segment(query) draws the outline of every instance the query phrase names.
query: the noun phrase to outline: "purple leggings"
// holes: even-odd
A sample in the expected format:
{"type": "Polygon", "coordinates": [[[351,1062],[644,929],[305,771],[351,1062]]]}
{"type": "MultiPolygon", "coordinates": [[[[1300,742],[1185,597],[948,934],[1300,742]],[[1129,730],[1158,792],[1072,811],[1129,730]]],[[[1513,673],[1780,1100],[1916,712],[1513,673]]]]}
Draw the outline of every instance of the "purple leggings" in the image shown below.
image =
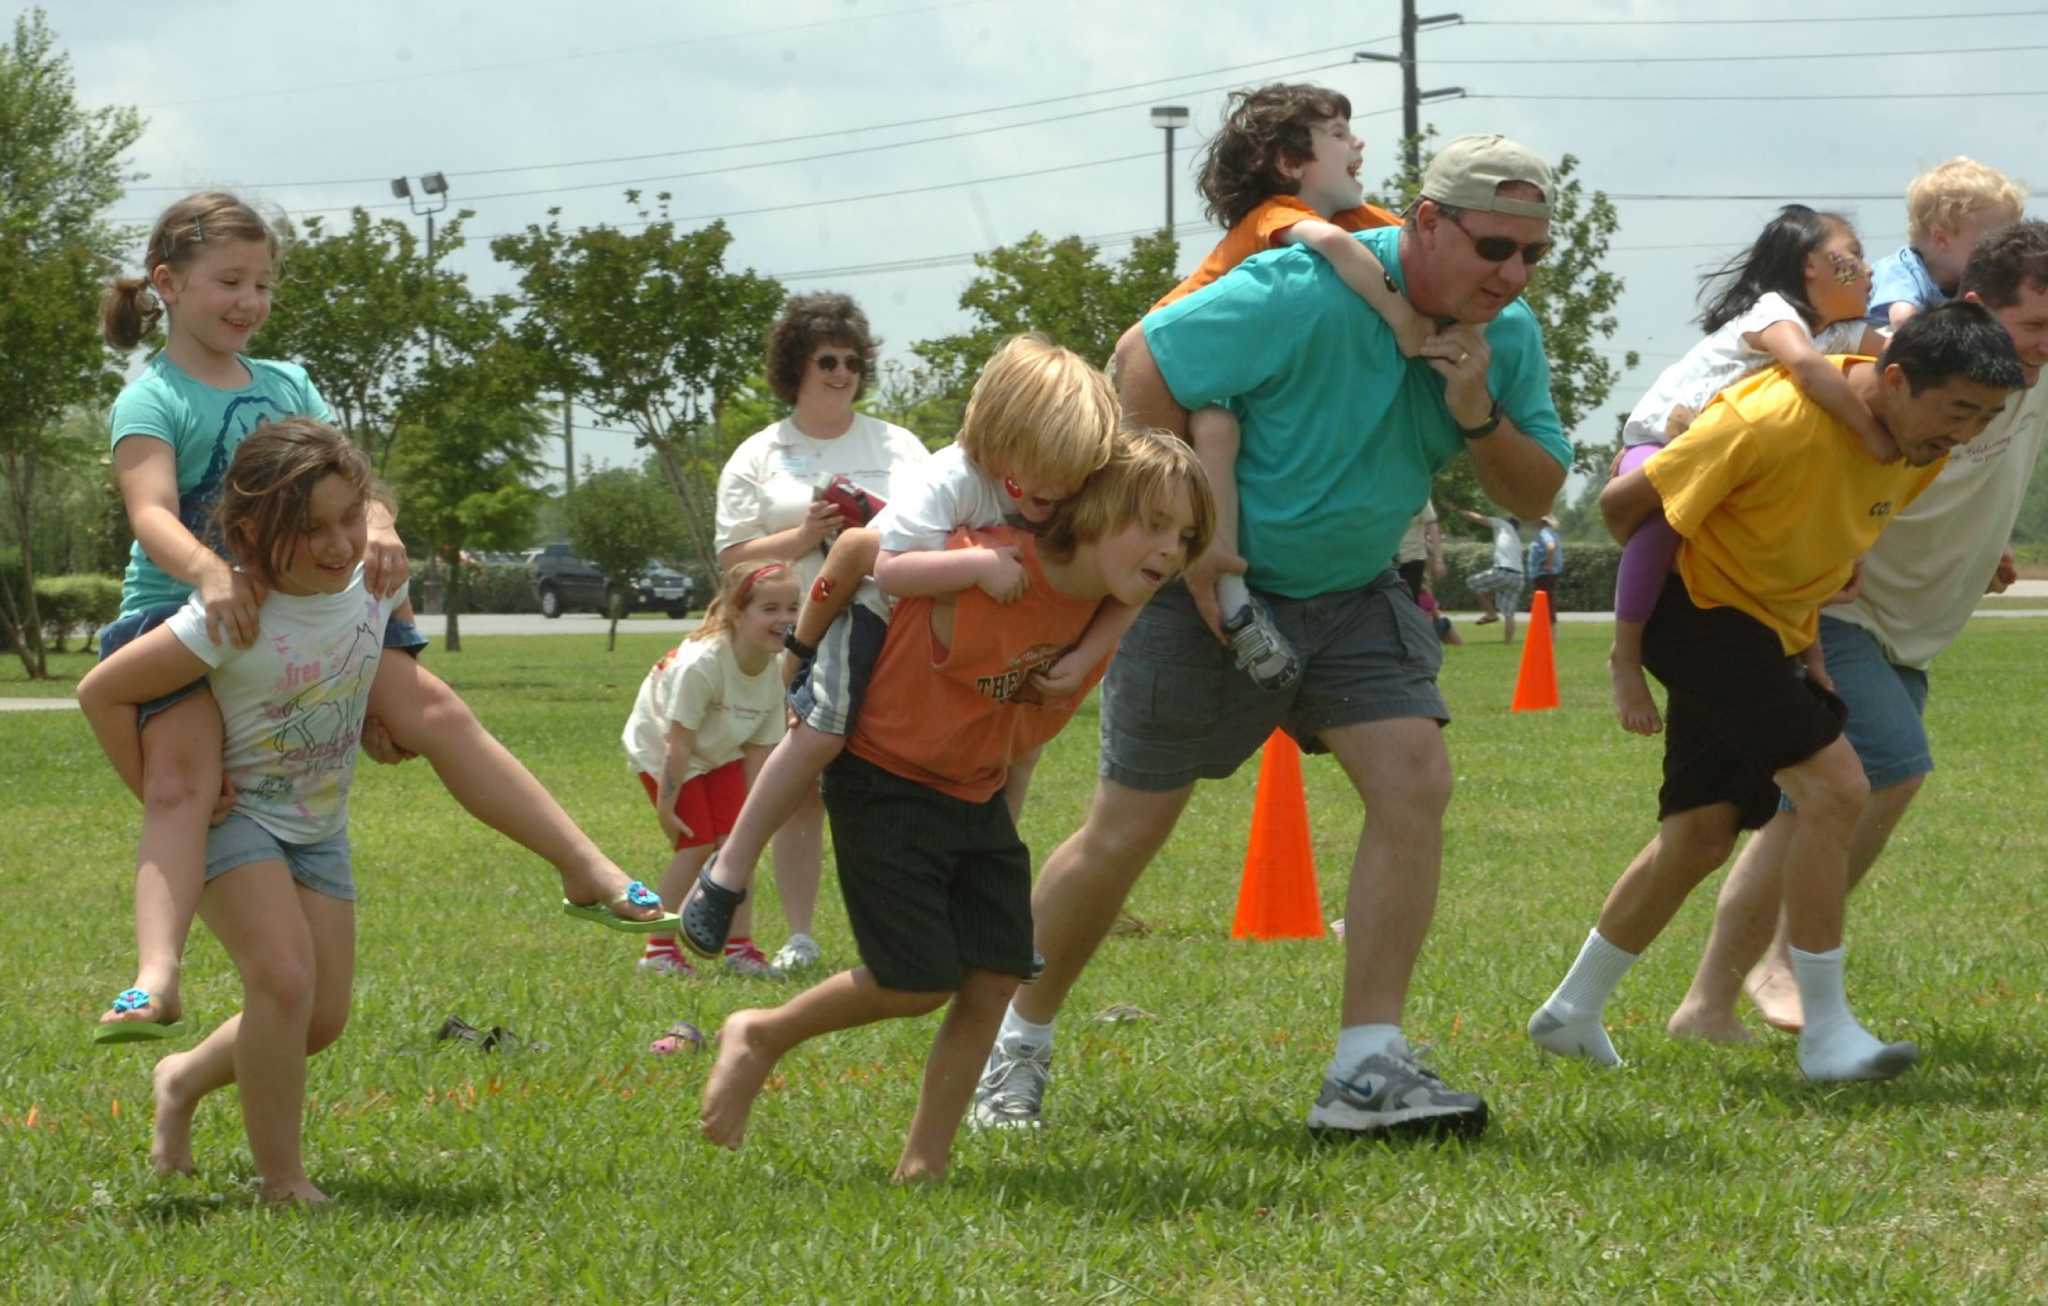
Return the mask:
{"type": "MultiPolygon", "coordinates": [[[[1661,513],[1647,519],[1634,531],[1623,550],[1618,569],[1615,596],[1615,616],[1618,621],[1645,623],[1651,615],[1668,576],[1680,541],[1661,513]]],[[[1663,447],[1655,444],[1638,444],[1624,450],[1616,472],[1617,477],[1637,469],[1663,447]]]]}

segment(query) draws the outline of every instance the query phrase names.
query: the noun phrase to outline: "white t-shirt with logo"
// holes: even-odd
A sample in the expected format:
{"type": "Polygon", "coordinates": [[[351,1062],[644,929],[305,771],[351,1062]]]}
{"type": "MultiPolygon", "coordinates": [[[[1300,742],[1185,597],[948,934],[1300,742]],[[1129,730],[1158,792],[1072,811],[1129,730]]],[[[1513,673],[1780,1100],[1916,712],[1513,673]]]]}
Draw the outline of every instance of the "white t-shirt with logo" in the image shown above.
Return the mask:
{"type": "MultiPolygon", "coordinates": [[[[1684,430],[1722,389],[1777,361],[1774,355],[1744,339],[1788,320],[1811,336],[1810,328],[1790,302],[1775,292],[1765,293],[1746,311],[1694,345],[1682,358],[1665,368],[1625,420],[1622,438],[1623,445],[1662,444],[1684,430]]],[[[1861,319],[1831,324],[1813,338],[1816,349],[1825,355],[1854,354],[1867,328],[1861,319]]]]}
{"type": "Polygon", "coordinates": [[[745,745],[773,746],[785,730],[784,687],[776,659],[770,658],[761,673],[747,676],[735,661],[728,636],[722,636],[685,642],[659,660],[643,680],[621,737],[632,767],[659,778],[666,762],[669,724],[678,724],[694,732],[692,752],[682,774],[683,783],[741,758],[745,745]]]}
{"type": "Polygon", "coordinates": [[[204,607],[196,595],[165,623],[182,644],[209,666],[208,680],[222,716],[224,735],[223,768],[237,790],[236,807],[284,843],[310,843],[341,833],[347,822],[346,804],[371,687],[377,670],[387,617],[405,595],[403,587],[388,599],[378,599],[365,588],[359,565],[347,589],[337,594],[296,596],[273,591],[259,608],[259,638],[246,650],[207,639],[204,607]]]}
{"type": "MultiPolygon", "coordinates": [[[[818,440],[804,435],[789,418],[773,424],[745,440],[727,462],[718,479],[714,548],[721,552],[734,545],[797,527],[804,522],[816,490],[835,474],[844,474],[860,487],[890,503],[909,487],[911,475],[931,457],[913,433],[865,414],[855,414],[851,427],[836,439],[818,440]]],[[[806,591],[823,564],[822,547],[794,560],[792,566],[806,591]]]]}
{"type": "Polygon", "coordinates": [[[2048,383],[2012,395],[1984,433],[1950,452],[1938,478],[1889,524],[1865,558],[1862,590],[1852,603],[1823,609],[1823,614],[1870,630],[1893,663],[1923,669],[1959,634],[1983,596],[2017,520],[2029,478],[2048,431],[2048,383]]]}

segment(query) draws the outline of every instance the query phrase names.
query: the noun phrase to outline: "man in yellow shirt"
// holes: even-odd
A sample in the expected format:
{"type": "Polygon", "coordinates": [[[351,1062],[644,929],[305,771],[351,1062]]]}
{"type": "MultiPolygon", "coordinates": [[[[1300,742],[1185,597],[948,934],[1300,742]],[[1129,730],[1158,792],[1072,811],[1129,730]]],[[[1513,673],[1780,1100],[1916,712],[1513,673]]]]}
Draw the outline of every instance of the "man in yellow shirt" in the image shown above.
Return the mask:
{"type": "Polygon", "coordinates": [[[1530,1020],[1528,1033],[1544,1049],[1613,1066],[1620,1061],[1601,1023],[1604,1004],[1627,969],[1665,926],[1694,886],[1728,859],[1740,829],[1760,827],[1776,813],[1780,786],[1801,812],[1784,891],[1794,964],[1806,1016],[1798,1050],[1801,1072],[1814,1081],[1890,1078],[1918,1060],[1914,1043],[1882,1043],[1859,1024],[1845,1003],[1841,940],[1849,840],[1869,788],[1841,727],[1847,713],[1813,654],[1819,607],[1851,582],[1857,562],[1895,514],[1934,481],[1949,450],[1977,436],[2026,379],[2007,333],[1981,305],[1954,301],[1902,325],[1881,359],[1839,358],[1845,378],[1904,454],[1887,464],[1774,367],[1724,391],[1689,429],[1641,468],[1608,484],[1600,499],[1604,518],[1618,541],[1660,509],[1683,541],[1677,566],[1644,633],[1644,662],[1669,692],[1659,831],[1609,893],[1597,923],[1564,980],[1530,1020]]]}

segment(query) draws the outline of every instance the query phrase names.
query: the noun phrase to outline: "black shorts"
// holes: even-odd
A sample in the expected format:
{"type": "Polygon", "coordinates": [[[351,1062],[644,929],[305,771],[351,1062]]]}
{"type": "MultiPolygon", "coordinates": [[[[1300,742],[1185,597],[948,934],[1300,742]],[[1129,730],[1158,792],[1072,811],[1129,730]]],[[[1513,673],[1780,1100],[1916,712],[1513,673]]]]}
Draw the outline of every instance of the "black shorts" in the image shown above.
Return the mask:
{"type": "Polygon", "coordinates": [[[1849,710],[1839,697],[1805,678],[1798,660],[1786,656],[1776,632],[1734,607],[1697,608],[1679,574],[1671,574],[1643,634],[1643,664],[1668,690],[1663,783],[1659,796],[1659,818],[1721,802],[1735,804],[1741,829],[1761,828],[1779,809],[1775,773],[1811,758],[1842,735],[1849,710]]]}
{"type": "Polygon", "coordinates": [[[957,992],[966,968],[1027,977],[1033,972],[1030,854],[1017,835],[1002,791],[979,804],[962,800],[901,777],[845,751],[825,770],[823,788],[842,896],[861,959],[884,989],[919,992],[957,992]]]}

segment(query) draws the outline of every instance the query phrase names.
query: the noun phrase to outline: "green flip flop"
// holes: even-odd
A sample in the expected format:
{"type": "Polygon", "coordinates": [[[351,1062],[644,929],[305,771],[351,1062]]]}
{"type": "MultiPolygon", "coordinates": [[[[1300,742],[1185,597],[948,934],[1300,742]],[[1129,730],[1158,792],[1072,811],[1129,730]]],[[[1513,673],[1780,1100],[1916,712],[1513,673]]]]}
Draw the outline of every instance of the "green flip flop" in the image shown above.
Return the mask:
{"type": "MultiPolygon", "coordinates": [[[[674,930],[679,919],[675,914],[665,912],[648,920],[632,920],[619,917],[610,910],[611,901],[604,901],[588,904],[576,904],[564,899],[562,905],[565,914],[624,932],[635,933],[655,933],[674,930]]],[[[635,907],[661,908],[661,899],[638,880],[630,882],[618,900],[635,907]]]]}
{"type": "MultiPolygon", "coordinates": [[[[187,1025],[182,1021],[152,1021],[131,1020],[98,1023],[92,1035],[95,1045],[113,1045],[174,1039],[185,1035],[187,1025]]],[[[109,1008],[118,1013],[134,1011],[150,1006],[154,1000],[152,994],[138,988],[131,988],[118,994],[109,1008]]]]}

